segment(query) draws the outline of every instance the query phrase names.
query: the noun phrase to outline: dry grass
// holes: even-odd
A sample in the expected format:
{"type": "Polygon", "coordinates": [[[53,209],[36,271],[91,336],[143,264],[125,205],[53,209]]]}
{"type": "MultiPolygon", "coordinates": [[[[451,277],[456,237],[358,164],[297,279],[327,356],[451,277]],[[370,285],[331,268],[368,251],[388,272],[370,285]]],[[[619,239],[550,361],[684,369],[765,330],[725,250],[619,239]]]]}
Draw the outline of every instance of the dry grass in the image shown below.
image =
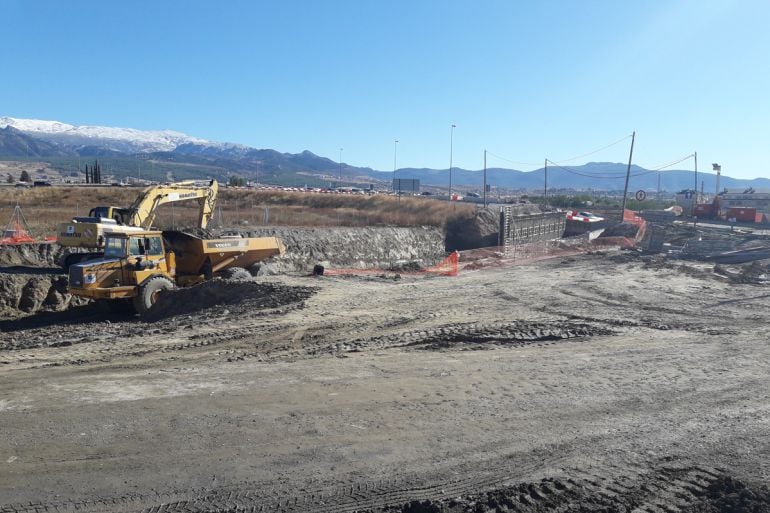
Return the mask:
{"type": "MultiPolygon", "coordinates": [[[[220,191],[216,220],[221,219],[223,228],[247,225],[264,225],[266,211],[269,225],[278,226],[443,226],[453,218],[470,216],[474,210],[474,205],[435,200],[430,198],[410,197],[399,198],[382,195],[340,195],[330,194],[226,189],[220,191]]],[[[49,187],[26,189],[0,187],[0,228],[4,227],[16,204],[20,205],[33,233],[39,235],[55,234],[55,225],[76,215],[87,215],[89,209],[99,205],[128,206],[137,195],[140,189],[130,188],[49,187]]],[[[156,224],[162,228],[190,226],[196,221],[197,209],[193,203],[166,204],[159,209],[156,224]]]]}

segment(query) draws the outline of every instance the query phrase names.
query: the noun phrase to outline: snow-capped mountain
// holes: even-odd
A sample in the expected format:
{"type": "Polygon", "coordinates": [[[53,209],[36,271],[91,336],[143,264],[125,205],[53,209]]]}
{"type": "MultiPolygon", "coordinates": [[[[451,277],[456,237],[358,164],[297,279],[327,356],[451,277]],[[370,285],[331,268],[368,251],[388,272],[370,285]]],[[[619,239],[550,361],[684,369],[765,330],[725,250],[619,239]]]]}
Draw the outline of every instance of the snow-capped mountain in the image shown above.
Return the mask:
{"type": "Polygon", "coordinates": [[[113,151],[131,153],[161,151],[172,151],[178,146],[184,144],[208,145],[213,144],[204,139],[193,137],[179,132],[168,130],[148,131],[126,128],[95,126],[76,126],[56,121],[0,117],[0,129],[10,126],[28,135],[45,141],[78,147],[91,146],[98,146],[113,151]]]}

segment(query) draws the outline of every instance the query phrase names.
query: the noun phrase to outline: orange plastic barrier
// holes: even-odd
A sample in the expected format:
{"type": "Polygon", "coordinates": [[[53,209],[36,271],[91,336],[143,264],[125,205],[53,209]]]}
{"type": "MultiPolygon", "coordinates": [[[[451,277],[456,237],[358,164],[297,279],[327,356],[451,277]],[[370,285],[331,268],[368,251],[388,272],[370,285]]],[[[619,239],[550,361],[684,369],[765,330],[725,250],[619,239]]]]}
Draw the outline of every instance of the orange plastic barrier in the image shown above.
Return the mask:
{"type": "Polygon", "coordinates": [[[22,227],[17,221],[10,227],[6,228],[3,238],[0,238],[0,245],[17,244],[34,243],[35,239],[29,234],[27,230],[22,227]]]}

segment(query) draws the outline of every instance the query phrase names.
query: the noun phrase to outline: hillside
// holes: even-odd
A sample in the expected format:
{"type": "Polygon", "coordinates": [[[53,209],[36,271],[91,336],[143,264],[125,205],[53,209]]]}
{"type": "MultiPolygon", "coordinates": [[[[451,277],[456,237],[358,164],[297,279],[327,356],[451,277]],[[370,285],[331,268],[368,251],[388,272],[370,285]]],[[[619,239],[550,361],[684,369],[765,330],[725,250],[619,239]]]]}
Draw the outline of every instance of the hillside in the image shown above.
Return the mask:
{"type": "MultiPolygon", "coordinates": [[[[0,160],[33,160],[45,162],[62,174],[70,175],[83,165],[82,157],[98,158],[103,168],[116,180],[128,177],[140,177],[155,180],[202,178],[216,178],[224,181],[234,175],[262,183],[290,186],[325,187],[354,184],[363,185],[374,184],[377,189],[389,189],[394,172],[352,166],[306,151],[296,154],[279,152],[272,149],[258,149],[239,144],[213,142],[170,130],[150,131],[122,128],[84,126],[79,127],[60,122],[0,117],[0,160]]],[[[578,166],[548,167],[548,189],[622,191],[627,164],[606,162],[591,162],[578,166]]],[[[687,170],[650,171],[638,166],[632,166],[629,190],[657,191],[659,178],[661,190],[671,192],[696,187],[694,172],[687,170]]],[[[502,168],[489,168],[487,172],[487,184],[497,188],[536,191],[544,187],[544,172],[543,168],[527,172],[502,168]]],[[[424,186],[449,187],[448,169],[402,168],[397,171],[397,177],[419,179],[424,186]]],[[[483,171],[452,168],[452,186],[467,190],[483,190],[483,171]]],[[[763,178],[748,180],[722,176],[720,186],[730,188],[752,187],[756,189],[770,187],[770,180],[763,178]]],[[[715,174],[699,173],[697,187],[710,192],[715,190],[715,174]]]]}

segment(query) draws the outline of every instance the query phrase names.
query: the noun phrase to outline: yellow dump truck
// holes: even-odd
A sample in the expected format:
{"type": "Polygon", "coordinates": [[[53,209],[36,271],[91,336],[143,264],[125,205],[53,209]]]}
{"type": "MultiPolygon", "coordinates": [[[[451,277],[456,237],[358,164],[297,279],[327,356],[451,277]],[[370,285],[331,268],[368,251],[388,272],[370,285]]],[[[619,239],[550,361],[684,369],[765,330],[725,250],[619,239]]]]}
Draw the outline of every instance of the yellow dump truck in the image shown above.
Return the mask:
{"type": "Polygon", "coordinates": [[[152,307],[161,292],[178,287],[193,285],[214,277],[242,278],[251,276],[245,268],[270,257],[283,254],[285,250],[282,242],[275,237],[202,239],[187,233],[172,231],[145,231],[133,233],[106,233],[103,257],[73,265],[69,268],[69,292],[74,295],[95,300],[113,311],[126,311],[132,309],[142,314],[152,307]]]}

